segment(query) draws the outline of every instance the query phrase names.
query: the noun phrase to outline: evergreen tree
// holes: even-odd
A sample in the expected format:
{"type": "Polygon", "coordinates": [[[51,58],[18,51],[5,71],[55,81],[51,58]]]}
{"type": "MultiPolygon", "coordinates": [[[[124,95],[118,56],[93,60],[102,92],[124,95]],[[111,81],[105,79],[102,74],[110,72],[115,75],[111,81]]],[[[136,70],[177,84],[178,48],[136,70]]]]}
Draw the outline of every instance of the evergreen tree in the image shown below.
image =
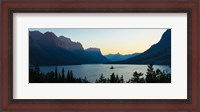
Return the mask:
{"type": "Polygon", "coordinates": [[[102,73],[100,77],[97,81],[96,79],[96,83],[106,83],[107,81],[105,77],[104,77],[102,73]]]}
{"type": "Polygon", "coordinates": [[[124,83],[123,75],[121,75],[120,79],[120,83],[124,83]]]}
{"type": "Polygon", "coordinates": [[[153,78],[154,72],[153,65],[152,64],[148,65],[148,66],[146,78],[146,82],[148,83],[150,83],[154,82],[153,78]]]}
{"type": "Polygon", "coordinates": [[[126,82],[129,83],[143,83],[144,81],[143,82],[144,79],[139,77],[143,76],[143,73],[139,72],[141,73],[139,73],[135,71],[133,74],[133,77],[126,82]]]}
{"type": "Polygon", "coordinates": [[[115,83],[119,83],[120,81],[117,73],[115,80],[115,83]]]}
{"type": "Polygon", "coordinates": [[[67,82],[71,81],[70,80],[70,71],[68,69],[67,76],[67,82]]]}
{"type": "Polygon", "coordinates": [[[65,78],[64,73],[64,68],[62,68],[62,81],[63,83],[65,78]]]}
{"type": "Polygon", "coordinates": [[[86,75],[83,80],[83,83],[88,83],[89,82],[86,77],[86,75]]]}
{"type": "Polygon", "coordinates": [[[113,72],[112,75],[110,77],[110,82],[112,83],[116,83],[116,81],[115,74],[113,72]]]}
{"type": "Polygon", "coordinates": [[[55,67],[55,79],[57,82],[58,78],[57,67],[55,67]]]}
{"type": "Polygon", "coordinates": [[[134,72],[133,77],[133,82],[140,83],[140,79],[141,81],[140,76],[143,76],[143,74],[141,73],[134,72]]]}
{"type": "Polygon", "coordinates": [[[72,69],[70,72],[70,82],[74,82],[74,79],[72,69]]]}

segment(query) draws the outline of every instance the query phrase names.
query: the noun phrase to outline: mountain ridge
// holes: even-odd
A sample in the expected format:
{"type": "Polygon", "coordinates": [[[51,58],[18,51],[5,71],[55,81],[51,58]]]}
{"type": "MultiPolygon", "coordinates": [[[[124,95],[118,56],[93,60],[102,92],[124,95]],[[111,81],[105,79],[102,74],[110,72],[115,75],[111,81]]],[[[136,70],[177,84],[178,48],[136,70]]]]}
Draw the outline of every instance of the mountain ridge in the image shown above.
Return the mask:
{"type": "Polygon", "coordinates": [[[127,54],[123,55],[119,53],[115,53],[117,54],[111,54],[103,55],[107,58],[111,61],[112,61],[112,62],[125,60],[129,58],[134,57],[140,54],[141,53],[137,53],[127,54]]]}
{"type": "Polygon", "coordinates": [[[161,39],[155,44],[154,44],[148,49],[142,53],[136,56],[123,61],[114,62],[112,63],[118,64],[116,63],[121,64],[148,64],[165,65],[171,65],[171,29],[167,29],[163,34],[161,37],[161,39]]]}
{"type": "Polygon", "coordinates": [[[85,49],[83,47],[81,43],[72,41],[70,38],[63,36],[57,36],[52,32],[48,32],[42,33],[38,31],[29,31],[29,64],[32,65],[36,64],[43,65],[66,65],[87,64],[100,64],[104,63],[121,64],[148,64],[167,65],[171,65],[171,29],[167,29],[163,34],[158,42],[154,44],[148,49],[142,53],[136,53],[124,55],[119,54],[121,53],[114,54],[110,54],[103,56],[100,49],[98,48],[92,47],[85,49]]]}
{"type": "Polygon", "coordinates": [[[105,63],[110,61],[102,55],[101,52],[97,52],[94,56],[92,53],[88,53],[88,51],[84,50],[81,43],[79,42],[75,42],[70,40],[72,39],[62,36],[57,37],[53,32],[45,32],[44,34],[38,31],[29,31],[29,64],[32,65],[38,64],[41,65],[65,65],[82,64],[101,63],[105,63]]]}

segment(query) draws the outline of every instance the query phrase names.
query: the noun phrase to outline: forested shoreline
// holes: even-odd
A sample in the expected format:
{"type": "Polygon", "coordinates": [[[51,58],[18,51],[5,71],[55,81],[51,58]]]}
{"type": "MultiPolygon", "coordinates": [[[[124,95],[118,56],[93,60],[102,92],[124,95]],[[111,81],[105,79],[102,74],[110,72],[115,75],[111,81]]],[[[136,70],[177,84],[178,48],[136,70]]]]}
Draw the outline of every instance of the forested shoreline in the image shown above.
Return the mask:
{"type": "MultiPolygon", "coordinates": [[[[154,70],[153,65],[148,65],[147,71],[145,74],[140,72],[134,71],[132,77],[127,81],[124,80],[123,75],[118,76],[120,75],[114,73],[114,72],[109,76],[111,77],[105,77],[104,74],[101,74],[99,78],[100,79],[96,79],[95,83],[171,83],[171,73],[167,73],[158,69],[154,70]]],[[[40,73],[40,69],[39,65],[35,65],[35,67],[33,68],[29,68],[29,83],[92,83],[87,79],[86,75],[84,78],[77,77],[79,78],[76,77],[75,78],[72,70],[68,70],[66,72],[64,68],[63,67],[61,73],[59,72],[58,71],[56,66],[54,71],[51,71],[45,74],[41,72],[40,73]],[[66,74],[68,75],[65,75],[66,74]]]]}

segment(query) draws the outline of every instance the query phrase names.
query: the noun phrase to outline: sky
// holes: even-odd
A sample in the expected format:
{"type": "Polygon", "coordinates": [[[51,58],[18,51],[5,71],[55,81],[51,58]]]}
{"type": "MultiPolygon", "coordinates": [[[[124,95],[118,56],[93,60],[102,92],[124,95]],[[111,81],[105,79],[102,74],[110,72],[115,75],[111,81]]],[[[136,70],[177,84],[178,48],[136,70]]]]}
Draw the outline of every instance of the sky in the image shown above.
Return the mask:
{"type": "Polygon", "coordinates": [[[90,48],[91,47],[96,48],[100,48],[101,52],[103,55],[120,53],[121,54],[126,54],[139,53],[143,52],[148,49],[151,45],[155,44],[160,40],[162,35],[167,29],[128,29],[122,28],[124,29],[114,28],[110,28],[112,29],[106,28],[58,28],[29,28],[29,31],[39,31],[42,33],[48,32],[52,32],[57,36],[64,36],[70,38],[72,41],[81,43],[84,49],[90,48]]]}

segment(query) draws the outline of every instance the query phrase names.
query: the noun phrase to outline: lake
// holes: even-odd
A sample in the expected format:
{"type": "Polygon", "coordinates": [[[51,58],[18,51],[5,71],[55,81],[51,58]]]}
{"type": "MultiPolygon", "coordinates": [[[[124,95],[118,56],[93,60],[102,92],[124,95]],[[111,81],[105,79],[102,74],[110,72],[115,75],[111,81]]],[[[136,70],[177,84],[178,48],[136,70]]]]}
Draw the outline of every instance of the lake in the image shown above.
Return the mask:
{"type": "MultiPolygon", "coordinates": [[[[121,64],[83,64],[81,65],[69,65],[57,66],[57,71],[61,73],[63,67],[65,71],[65,75],[67,75],[67,71],[70,70],[72,70],[74,75],[74,77],[79,77],[83,78],[86,76],[89,81],[91,82],[95,82],[103,73],[104,77],[109,78],[112,73],[118,74],[119,78],[122,74],[125,81],[126,81],[132,77],[135,71],[145,73],[147,72],[147,65],[139,65],[121,64]],[[113,65],[114,69],[110,69],[113,65]]],[[[153,66],[154,70],[159,69],[162,71],[164,70],[165,72],[170,73],[171,73],[171,69],[169,66],[163,65],[155,65],[153,66]]],[[[55,71],[55,66],[40,66],[40,71],[43,73],[47,73],[51,71],[55,71]]]]}

